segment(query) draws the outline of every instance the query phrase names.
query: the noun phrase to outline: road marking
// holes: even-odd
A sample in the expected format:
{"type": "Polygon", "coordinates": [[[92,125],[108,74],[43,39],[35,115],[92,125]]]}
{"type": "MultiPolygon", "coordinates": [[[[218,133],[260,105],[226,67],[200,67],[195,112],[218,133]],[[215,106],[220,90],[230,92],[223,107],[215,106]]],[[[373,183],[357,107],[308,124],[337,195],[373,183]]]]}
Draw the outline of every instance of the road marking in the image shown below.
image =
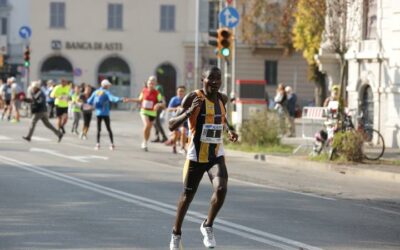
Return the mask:
{"type": "Polygon", "coordinates": [[[53,140],[46,138],[34,136],[31,137],[32,141],[36,141],[47,142],[53,141],[53,140]]]}
{"type": "MultiPolygon", "coordinates": [[[[269,189],[278,190],[301,195],[320,199],[335,201],[338,199],[318,195],[314,194],[301,192],[297,191],[293,191],[288,189],[280,188],[272,186],[261,184],[254,183],[247,181],[240,180],[235,178],[229,177],[229,180],[240,183],[252,186],[254,186],[269,189]]],[[[147,164],[156,164],[163,167],[172,168],[176,170],[179,169],[180,172],[181,170],[180,168],[174,167],[164,163],[156,162],[157,163],[148,160],[142,159],[139,160],[144,161],[149,163],[147,164]]]]}
{"type": "Polygon", "coordinates": [[[8,141],[13,139],[11,138],[6,136],[0,135],[0,140],[3,141],[8,141]]]}
{"type": "Polygon", "coordinates": [[[45,153],[63,158],[64,158],[80,162],[85,163],[90,162],[87,160],[92,159],[97,159],[108,160],[108,157],[102,156],[93,155],[79,156],[69,156],[58,152],[54,150],[39,148],[30,148],[30,152],[38,152],[45,153]]]}
{"type": "Polygon", "coordinates": [[[357,204],[355,205],[359,206],[375,210],[382,212],[388,213],[400,216],[400,213],[392,210],[381,208],[373,206],[366,205],[362,204],[357,204]]]}
{"type": "Polygon", "coordinates": [[[322,196],[314,194],[301,192],[289,190],[288,189],[276,187],[268,185],[254,183],[237,179],[230,177],[229,176],[229,180],[232,180],[239,183],[246,184],[252,186],[270,189],[283,191],[291,193],[298,194],[315,198],[323,199],[328,200],[335,201],[338,199],[322,196]]]}
{"type": "MultiPolygon", "coordinates": [[[[17,160],[0,155],[0,161],[13,166],[51,178],[57,180],[67,183],[111,197],[156,211],[161,212],[168,215],[175,216],[176,206],[165,203],[155,200],[110,188],[77,178],[66,175],[17,160]]],[[[286,250],[296,250],[301,249],[318,250],[322,250],[322,249],[296,241],[276,235],[220,219],[215,220],[214,227],[226,232],[275,247],[286,250]]],[[[196,212],[189,211],[186,216],[186,220],[200,224],[207,215],[196,212]]]]}

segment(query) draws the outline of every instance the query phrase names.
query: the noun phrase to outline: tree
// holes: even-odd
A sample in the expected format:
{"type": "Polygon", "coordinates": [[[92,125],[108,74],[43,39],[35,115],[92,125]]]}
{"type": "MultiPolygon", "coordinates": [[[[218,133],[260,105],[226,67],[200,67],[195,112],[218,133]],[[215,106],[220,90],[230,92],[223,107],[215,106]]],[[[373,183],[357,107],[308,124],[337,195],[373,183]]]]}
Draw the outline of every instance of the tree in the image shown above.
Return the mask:
{"type": "Polygon", "coordinates": [[[303,56],[308,63],[309,67],[308,75],[309,79],[315,82],[318,94],[316,96],[316,104],[321,105],[323,101],[325,92],[325,86],[323,74],[319,72],[317,62],[315,61],[315,57],[321,45],[322,37],[325,27],[326,6],[325,1],[317,0],[298,0],[296,10],[294,14],[295,22],[293,26],[293,45],[296,50],[303,51],[303,56]]]}
{"type": "Polygon", "coordinates": [[[292,43],[291,28],[294,22],[293,13],[297,0],[275,1],[277,0],[238,0],[238,4],[242,9],[242,19],[239,26],[243,43],[249,44],[255,47],[262,46],[280,47],[289,51],[293,48],[292,43]]]}

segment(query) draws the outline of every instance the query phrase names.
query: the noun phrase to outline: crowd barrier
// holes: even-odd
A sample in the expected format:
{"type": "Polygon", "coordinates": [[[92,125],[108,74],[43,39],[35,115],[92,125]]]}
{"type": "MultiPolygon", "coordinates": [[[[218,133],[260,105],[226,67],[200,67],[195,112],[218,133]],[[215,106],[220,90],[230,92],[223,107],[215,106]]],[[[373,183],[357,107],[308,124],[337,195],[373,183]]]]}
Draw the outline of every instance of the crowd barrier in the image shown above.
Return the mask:
{"type": "Polygon", "coordinates": [[[301,120],[302,120],[301,128],[302,139],[304,139],[304,143],[303,143],[296,148],[293,152],[294,154],[303,147],[312,146],[312,142],[314,141],[314,136],[316,132],[324,128],[324,121],[326,120],[327,108],[323,107],[303,107],[301,120]]]}

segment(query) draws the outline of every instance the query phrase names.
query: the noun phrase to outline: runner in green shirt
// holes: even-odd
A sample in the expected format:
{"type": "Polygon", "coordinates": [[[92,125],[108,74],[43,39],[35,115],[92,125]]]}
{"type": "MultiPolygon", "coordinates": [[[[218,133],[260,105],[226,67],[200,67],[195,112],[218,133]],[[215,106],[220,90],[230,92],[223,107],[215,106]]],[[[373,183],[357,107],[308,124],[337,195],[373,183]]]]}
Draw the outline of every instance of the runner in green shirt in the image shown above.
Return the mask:
{"type": "Polygon", "coordinates": [[[51,98],[55,98],[56,113],[57,119],[57,128],[65,135],[65,131],[64,127],[67,122],[68,118],[68,105],[70,90],[70,85],[69,85],[67,80],[65,79],[61,79],[61,83],[54,88],[51,94],[51,98]]]}

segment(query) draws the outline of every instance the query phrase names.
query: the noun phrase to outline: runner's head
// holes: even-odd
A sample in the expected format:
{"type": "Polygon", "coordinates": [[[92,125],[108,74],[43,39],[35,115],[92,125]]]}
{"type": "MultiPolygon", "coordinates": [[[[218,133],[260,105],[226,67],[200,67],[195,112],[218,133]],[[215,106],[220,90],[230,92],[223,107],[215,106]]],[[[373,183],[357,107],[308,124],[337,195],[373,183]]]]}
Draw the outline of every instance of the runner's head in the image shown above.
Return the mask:
{"type": "Polygon", "coordinates": [[[61,79],[61,84],[62,86],[66,86],[68,83],[69,82],[65,79],[61,79]]]}
{"type": "Polygon", "coordinates": [[[157,84],[157,80],[155,76],[150,76],[147,81],[147,87],[150,89],[154,89],[156,84],[157,84]]]}
{"type": "Polygon", "coordinates": [[[181,100],[185,95],[186,90],[185,86],[181,85],[183,86],[179,86],[177,89],[177,95],[181,100]]]}
{"type": "Polygon", "coordinates": [[[214,66],[204,71],[202,75],[202,79],[204,91],[208,94],[216,93],[218,92],[220,88],[222,83],[221,80],[221,71],[218,67],[214,66]]]}
{"type": "Polygon", "coordinates": [[[108,89],[112,84],[106,79],[104,79],[103,81],[102,79],[101,86],[103,88],[108,89]]]}
{"type": "Polygon", "coordinates": [[[35,93],[40,90],[41,86],[41,82],[39,81],[32,81],[31,84],[32,89],[34,93],[35,93]]]}

